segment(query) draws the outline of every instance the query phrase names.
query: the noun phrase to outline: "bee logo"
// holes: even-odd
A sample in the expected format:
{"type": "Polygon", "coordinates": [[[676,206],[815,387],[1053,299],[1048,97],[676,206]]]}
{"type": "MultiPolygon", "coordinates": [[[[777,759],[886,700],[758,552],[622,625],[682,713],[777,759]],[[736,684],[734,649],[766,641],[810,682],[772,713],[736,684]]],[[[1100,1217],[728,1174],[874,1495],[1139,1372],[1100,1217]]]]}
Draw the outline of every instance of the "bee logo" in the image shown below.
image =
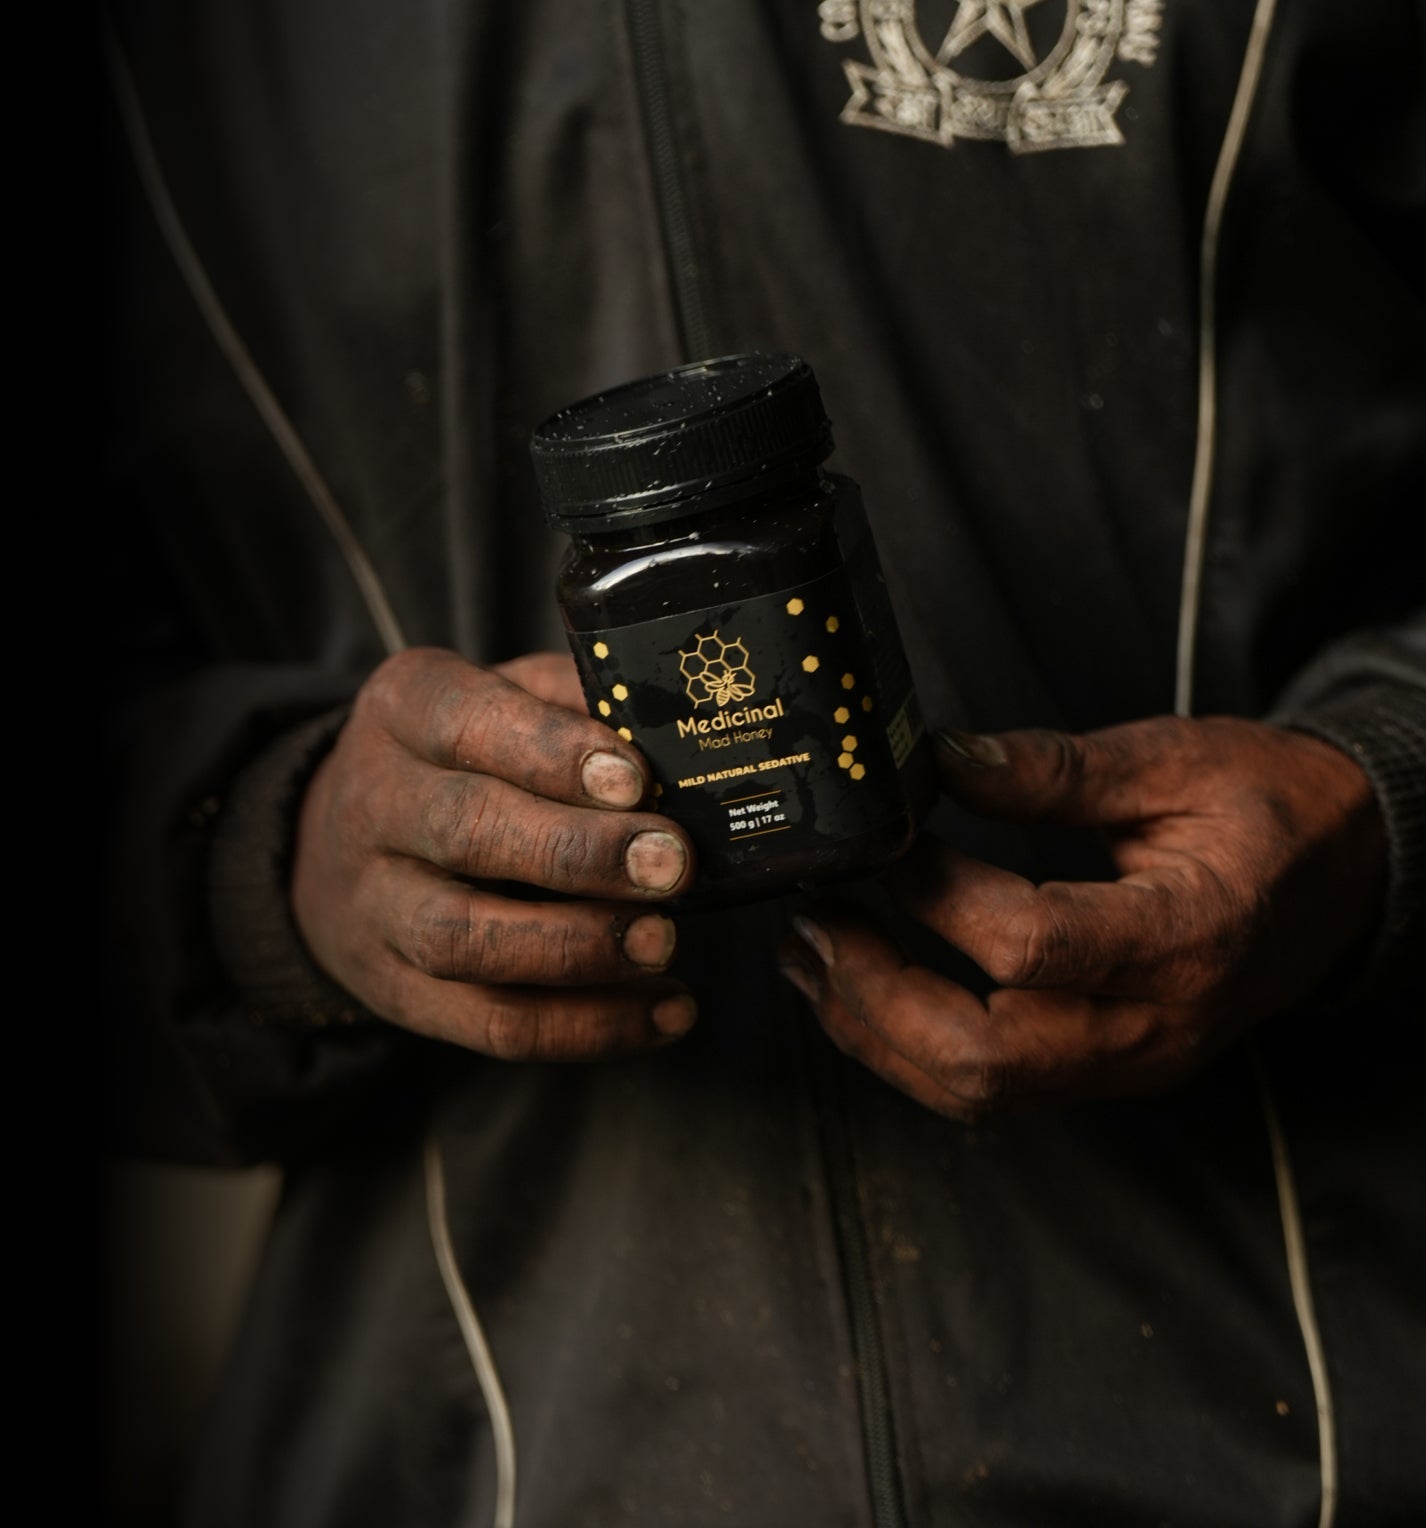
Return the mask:
{"type": "Polygon", "coordinates": [[[680,649],[680,671],[686,682],[686,691],[695,707],[710,700],[715,707],[723,707],[732,702],[746,700],[755,693],[756,678],[748,666],[750,656],[740,639],[725,643],[716,630],[708,635],[695,634],[693,649],[686,651],[680,649]]]}

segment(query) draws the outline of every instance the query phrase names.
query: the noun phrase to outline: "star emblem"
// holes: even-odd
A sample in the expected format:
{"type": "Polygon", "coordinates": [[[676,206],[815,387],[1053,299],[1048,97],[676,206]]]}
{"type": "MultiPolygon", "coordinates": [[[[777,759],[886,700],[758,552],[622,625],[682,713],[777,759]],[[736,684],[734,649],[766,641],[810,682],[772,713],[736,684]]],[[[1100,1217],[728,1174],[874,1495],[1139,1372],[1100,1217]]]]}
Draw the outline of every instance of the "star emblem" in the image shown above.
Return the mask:
{"type": "Polygon", "coordinates": [[[1035,67],[1037,60],[1032,48],[1023,12],[1041,0],[959,0],[958,8],[937,56],[939,62],[948,63],[983,35],[988,34],[1001,43],[1028,71],[1035,67]]]}

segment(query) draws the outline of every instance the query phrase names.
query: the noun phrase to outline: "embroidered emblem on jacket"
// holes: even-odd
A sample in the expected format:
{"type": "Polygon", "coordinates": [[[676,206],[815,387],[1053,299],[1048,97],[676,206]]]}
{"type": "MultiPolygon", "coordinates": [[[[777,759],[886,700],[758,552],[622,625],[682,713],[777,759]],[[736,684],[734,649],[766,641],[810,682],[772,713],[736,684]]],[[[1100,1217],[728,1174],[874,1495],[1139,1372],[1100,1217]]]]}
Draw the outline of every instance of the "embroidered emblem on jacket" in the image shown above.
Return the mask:
{"type": "Polygon", "coordinates": [[[838,44],[863,38],[872,61],[848,58],[842,62],[853,93],[840,115],[845,122],[904,134],[950,147],[957,138],[1005,141],[1013,152],[1124,143],[1115,115],[1129,88],[1123,79],[1106,78],[1116,61],[1151,66],[1157,51],[1163,0],[822,0],[818,8],[823,38],[838,44]]]}

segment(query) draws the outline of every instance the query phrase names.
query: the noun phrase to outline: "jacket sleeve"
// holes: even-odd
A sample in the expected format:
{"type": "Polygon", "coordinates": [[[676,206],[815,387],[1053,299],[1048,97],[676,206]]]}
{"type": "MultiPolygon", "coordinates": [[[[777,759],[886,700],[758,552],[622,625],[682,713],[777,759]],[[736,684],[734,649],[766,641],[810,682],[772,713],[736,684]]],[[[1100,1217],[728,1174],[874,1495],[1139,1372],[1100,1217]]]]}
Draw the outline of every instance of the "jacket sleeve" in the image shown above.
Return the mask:
{"type": "Polygon", "coordinates": [[[215,664],[189,677],[143,690],[114,712],[105,771],[112,800],[105,871],[104,918],[112,1006],[106,1086],[108,1145],[123,1154],[223,1165],[290,1160],[319,1147],[335,1130],[400,1108],[423,1043],[370,1015],[322,973],[306,952],[290,911],[287,883],[296,814],[303,790],[345,716],[350,684],[316,667],[215,664]]]}
{"type": "Polygon", "coordinates": [[[1270,719],[1335,744],[1358,760],[1371,781],[1382,810],[1389,848],[1389,881],[1381,924],[1360,979],[1370,991],[1424,988],[1421,957],[1426,949],[1426,612],[1397,627],[1356,633],[1329,648],[1294,678],[1277,702],[1270,719]]]}

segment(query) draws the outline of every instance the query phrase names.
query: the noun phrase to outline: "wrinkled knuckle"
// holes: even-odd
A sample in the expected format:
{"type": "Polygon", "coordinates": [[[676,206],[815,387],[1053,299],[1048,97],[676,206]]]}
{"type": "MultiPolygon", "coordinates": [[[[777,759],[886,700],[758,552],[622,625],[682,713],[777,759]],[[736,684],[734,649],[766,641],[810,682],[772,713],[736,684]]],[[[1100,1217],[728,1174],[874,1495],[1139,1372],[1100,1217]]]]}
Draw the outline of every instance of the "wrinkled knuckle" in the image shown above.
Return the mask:
{"type": "Polygon", "coordinates": [[[987,974],[1000,986],[1011,988],[1029,988],[1051,981],[1063,970],[1070,953],[1069,935],[1061,919],[1051,912],[1031,920],[1018,918],[1002,925],[991,938],[986,967],[987,974]]]}
{"type": "Polygon", "coordinates": [[[588,834],[583,828],[569,822],[559,822],[550,826],[542,835],[535,849],[535,860],[541,869],[544,883],[555,886],[574,886],[585,880],[593,870],[595,859],[594,849],[588,834]]]}
{"type": "Polygon", "coordinates": [[[568,923],[552,923],[540,918],[513,918],[489,921],[475,931],[471,946],[472,979],[499,982],[569,983],[594,975],[586,943],[575,926],[568,923]]]}
{"type": "Polygon", "coordinates": [[[467,910],[456,910],[448,897],[432,897],[421,901],[409,920],[405,944],[408,961],[423,974],[443,980],[478,978],[482,973],[478,953],[481,947],[473,937],[473,926],[467,910]]]}
{"type": "Polygon", "coordinates": [[[988,977],[999,987],[1013,987],[1020,984],[1024,944],[1024,936],[1017,926],[1001,924],[990,933],[984,949],[979,956],[979,962],[988,977]]]}
{"type": "Polygon", "coordinates": [[[578,981],[596,976],[600,964],[579,929],[571,923],[557,925],[542,942],[553,980],[578,981]]]}
{"type": "Polygon", "coordinates": [[[487,994],[484,1018],[485,1051],[495,1059],[508,1062],[522,1062],[532,1060],[538,1053],[540,1028],[537,1015],[527,1008],[504,999],[497,994],[487,994]]]}
{"type": "Polygon", "coordinates": [[[1059,788],[1076,788],[1083,780],[1085,765],[1083,752],[1071,736],[1058,731],[1044,733],[1047,746],[1047,775],[1059,788]]]}
{"type": "Polygon", "coordinates": [[[943,1094],[946,1111],[963,1118],[976,1117],[996,1110],[1012,1087],[1011,1058],[987,1035],[974,1040],[963,1035],[958,1038],[944,1036],[936,1047],[922,1058],[921,1066],[943,1094]]]}
{"type": "Polygon", "coordinates": [[[975,1117],[985,1117],[998,1111],[1011,1094],[1013,1069],[1007,1060],[1001,1057],[985,1057],[962,1063],[957,1069],[954,1091],[968,1112],[975,1117]]]}
{"type": "MultiPolygon", "coordinates": [[[[490,740],[492,733],[508,725],[508,717],[489,693],[482,693],[478,698],[461,695],[456,705],[454,696],[451,724],[453,760],[458,768],[469,770],[477,769],[491,757],[490,740]]],[[[492,681],[496,676],[481,675],[482,681],[492,681]]]]}
{"type": "Polygon", "coordinates": [[[1023,1084],[1027,1058],[1016,1049],[1010,1047],[989,1027],[976,1034],[968,1034],[952,1048],[943,1051],[934,1072],[942,1086],[965,1109],[978,1116],[998,1111],[1023,1084]]]}
{"type": "Polygon", "coordinates": [[[421,816],[419,850],[434,862],[475,873],[479,870],[485,845],[486,812],[489,802],[489,789],[484,777],[448,773],[441,777],[427,795],[421,816]]]}
{"type": "Polygon", "coordinates": [[[1206,875],[1198,879],[1185,903],[1195,914],[1179,919],[1178,954],[1179,994],[1180,998],[1206,998],[1228,981],[1242,968],[1272,919],[1268,898],[1229,885],[1221,876],[1206,875]]]}

